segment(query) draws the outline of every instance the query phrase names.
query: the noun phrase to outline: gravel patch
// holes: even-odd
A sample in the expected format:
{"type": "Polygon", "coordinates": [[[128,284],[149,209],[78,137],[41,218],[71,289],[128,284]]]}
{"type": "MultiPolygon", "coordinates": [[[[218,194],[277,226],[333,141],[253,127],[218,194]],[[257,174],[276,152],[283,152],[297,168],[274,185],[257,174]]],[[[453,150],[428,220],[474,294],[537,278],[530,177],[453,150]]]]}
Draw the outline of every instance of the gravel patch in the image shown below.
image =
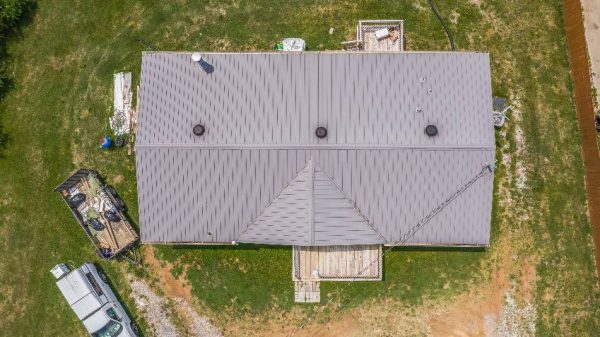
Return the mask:
{"type": "Polygon", "coordinates": [[[144,281],[131,277],[131,283],[130,284],[132,291],[131,295],[138,309],[142,314],[150,326],[151,330],[146,334],[163,337],[223,337],[218,329],[211,324],[208,319],[199,315],[192,307],[189,303],[182,299],[171,301],[156,294],[144,281]],[[178,332],[170,316],[175,314],[180,316],[178,321],[183,321],[185,334],[178,332]],[[173,312],[165,310],[167,303],[175,305],[173,312]]]}
{"type": "Polygon", "coordinates": [[[178,304],[181,313],[184,319],[188,324],[187,328],[189,329],[191,336],[214,337],[222,337],[222,335],[217,328],[212,325],[206,318],[199,315],[187,302],[182,300],[178,304]]]}
{"type": "Polygon", "coordinates": [[[164,337],[180,337],[176,329],[176,328],[168,317],[168,313],[164,309],[164,304],[163,299],[153,292],[145,282],[138,280],[133,280],[130,284],[132,291],[131,295],[135,302],[136,306],[142,314],[154,332],[154,335],[164,337]]]}
{"type": "Polygon", "coordinates": [[[485,317],[486,333],[486,337],[534,337],[536,334],[536,328],[535,324],[537,317],[537,313],[535,308],[532,304],[527,302],[520,306],[518,306],[513,296],[510,292],[507,292],[505,299],[505,304],[498,320],[495,319],[494,315],[488,315],[485,317]]]}

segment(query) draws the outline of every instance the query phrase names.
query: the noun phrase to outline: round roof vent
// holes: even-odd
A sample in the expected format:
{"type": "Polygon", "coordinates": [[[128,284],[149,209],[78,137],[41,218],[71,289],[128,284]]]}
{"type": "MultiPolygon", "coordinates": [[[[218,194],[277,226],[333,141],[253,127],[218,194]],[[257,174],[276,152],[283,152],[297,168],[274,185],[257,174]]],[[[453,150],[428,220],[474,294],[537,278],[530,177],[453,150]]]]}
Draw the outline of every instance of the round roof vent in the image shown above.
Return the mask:
{"type": "Polygon", "coordinates": [[[321,139],[326,137],[327,135],[327,129],[325,127],[319,126],[315,131],[316,136],[321,139]]]}
{"type": "Polygon", "coordinates": [[[198,124],[193,127],[193,133],[197,136],[202,136],[205,132],[205,128],[202,124],[198,124]]]}
{"type": "Polygon", "coordinates": [[[202,60],[202,56],[201,53],[197,52],[193,52],[195,53],[192,53],[191,58],[194,62],[198,62],[202,60]]]}
{"type": "Polygon", "coordinates": [[[432,137],[437,135],[438,134],[438,130],[436,126],[434,125],[429,125],[425,128],[425,132],[428,136],[432,137]]]}

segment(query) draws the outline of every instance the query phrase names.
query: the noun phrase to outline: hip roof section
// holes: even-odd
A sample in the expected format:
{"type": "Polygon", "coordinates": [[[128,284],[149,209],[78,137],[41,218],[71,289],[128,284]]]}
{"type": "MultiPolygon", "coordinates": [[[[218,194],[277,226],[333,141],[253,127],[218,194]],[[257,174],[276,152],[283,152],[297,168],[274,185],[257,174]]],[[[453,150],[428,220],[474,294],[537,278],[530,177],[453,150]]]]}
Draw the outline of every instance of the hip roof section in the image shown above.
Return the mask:
{"type": "Polygon", "coordinates": [[[223,145],[244,147],[278,145],[297,146],[334,145],[370,145],[435,147],[458,146],[494,146],[494,135],[489,128],[492,122],[491,109],[491,91],[489,57],[487,53],[436,52],[380,53],[323,52],[289,53],[202,53],[203,59],[214,71],[208,72],[191,60],[191,53],[147,52],[142,57],[141,100],[137,144],[143,146],[163,145],[176,146],[208,146],[223,145]],[[439,132],[438,137],[428,137],[423,130],[430,124],[437,125],[439,132]],[[207,130],[203,137],[196,137],[191,130],[195,124],[203,124],[207,130]],[[314,136],[317,126],[327,127],[328,135],[323,140],[314,136]]]}
{"type": "Polygon", "coordinates": [[[384,238],[378,233],[374,229],[355,204],[320,168],[314,165],[314,161],[311,157],[306,166],[279,194],[266,208],[263,212],[239,237],[240,242],[268,244],[291,244],[299,246],[311,246],[343,244],[380,244],[385,242],[384,238]]]}
{"type": "MultiPolygon", "coordinates": [[[[336,245],[398,242],[423,218],[494,160],[495,152],[489,55],[485,53],[438,52],[398,53],[331,52],[305,53],[202,53],[204,68],[191,60],[191,53],[151,52],[143,55],[136,149],[136,157],[141,236],[142,242],[205,243],[245,242],[288,245],[336,245]],[[428,125],[436,125],[439,134],[430,138],[424,131],[428,125]],[[317,138],[314,131],[320,126],[328,128],[326,138],[317,138]],[[199,123],[205,127],[204,135],[196,137],[192,130],[199,123]]],[[[493,174],[478,181],[446,207],[404,244],[433,245],[485,245],[489,243],[493,185],[493,174]]]]}

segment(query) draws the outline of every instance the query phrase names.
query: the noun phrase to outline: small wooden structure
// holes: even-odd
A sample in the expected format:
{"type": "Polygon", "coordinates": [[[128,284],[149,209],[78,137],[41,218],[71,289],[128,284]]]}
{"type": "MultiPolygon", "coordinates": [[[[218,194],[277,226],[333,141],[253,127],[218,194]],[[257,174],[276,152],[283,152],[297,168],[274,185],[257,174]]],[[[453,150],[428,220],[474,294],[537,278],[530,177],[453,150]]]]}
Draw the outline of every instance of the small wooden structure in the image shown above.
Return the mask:
{"type": "Polygon", "coordinates": [[[309,247],[293,246],[293,278],[295,285],[295,301],[307,303],[320,302],[320,281],[380,281],[382,277],[382,245],[350,245],[348,246],[313,246],[309,247]]]}
{"type": "Polygon", "coordinates": [[[347,51],[404,51],[403,20],[360,20],[357,26],[356,33],[356,40],[344,42],[342,44],[343,49],[347,51]],[[376,33],[383,34],[378,37],[376,33]]]}

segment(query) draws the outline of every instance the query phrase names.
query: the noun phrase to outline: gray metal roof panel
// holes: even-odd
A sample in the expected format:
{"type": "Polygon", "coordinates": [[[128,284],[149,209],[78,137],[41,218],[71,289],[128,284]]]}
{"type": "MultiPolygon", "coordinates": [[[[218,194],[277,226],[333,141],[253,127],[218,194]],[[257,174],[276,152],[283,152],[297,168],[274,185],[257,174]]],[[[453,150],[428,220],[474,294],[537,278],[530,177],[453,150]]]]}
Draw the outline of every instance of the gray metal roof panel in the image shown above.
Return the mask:
{"type": "Polygon", "coordinates": [[[312,241],[311,226],[312,209],[311,190],[310,186],[311,182],[310,166],[306,166],[274,199],[256,219],[251,223],[249,223],[245,230],[240,234],[238,241],[249,243],[278,244],[284,243],[301,246],[310,246],[312,241]]]}
{"type": "MultiPolygon", "coordinates": [[[[491,90],[488,55],[477,53],[384,53],[380,54],[340,53],[267,54],[259,53],[203,54],[216,71],[208,74],[191,61],[188,53],[150,53],[143,56],[140,106],[136,156],[142,242],[235,242],[245,234],[250,241],[278,244],[306,244],[306,230],[298,222],[280,226],[263,227],[255,231],[250,227],[267,209],[311,159],[356,207],[373,228],[389,243],[399,240],[412,226],[494,158],[494,135],[491,114],[491,90]],[[422,130],[429,122],[438,125],[439,135],[430,139],[422,130]],[[203,137],[192,136],[191,127],[197,123],[204,123],[208,129],[203,137]],[[328,137],[320,140],[313,135],[317,125],[328,127],[328,137]]],[[[493,182],[487,178],[478,182],[445,209],[407,243],[419,244],[488,244],[493,182]]],[[[372,239],[372,233],[351,230],[353,221],[343,222],[319,217],[329,213],[316,211],[312,244],[359,244],[372,239]]],[[[328,200],[321,200],[318,205],[328,205],[328,200]]]]}
{"type": "Polygon", "coordinates": [[[190,59],[190,53],[145,53],[142,62],[141,96],[137,144],[361,144],[446,145],[494,145],[494,135],[487,129],[492,122],[491,112],[491,93],[489,56],[485,53],[204,53],[204,58],[216,69],[211,73],[207,73],[190,59]],[[440,137],[430,138],[424,134],[425,125],[436,124],[440,131],[440,137]],[[204,138],[193,136],[192,126],[203,122],[207,131],[204,138]],[[317,126],[327,126],[329,134],[325,140],[313,136],[317,126]]]}
{"type": "MultiPolygon", "coordinates": [[[[228,242],[240,240],[240,236],[264,211],[305,166],[311,158],[356,205],[374,228],[389,243],[397,241],[424,216],[479,172],[484,165],[494,161],[494,150],[396,150],[227,150],[192,148],[142,148],[137,149],[138,179],[138,193],[142,242],[228,242]]],[[[488,243],[492,201],[493,178],[484,178],[476,183],[437,216],[408,242],[418,244],[465,244],[484,245],[488,243]]],[[[290,228],[272,228],[279,236],[273,235],[273,244],[294,244],[301,235],[290,228]]],[[[347,242],[361,242],[359,238],[348,236],[344,242],[332,234],[329,239],[319,240],[320,244],[347,242]]],[[[268,237],[274,233],[266,232],[262,236],[268,237]]]]}
{"type": "Polygon", "coordinates": [[[239,236],[238,242],[268,244],[290,244],[302,246],[336,245],[346,245],[355,243],[370,244],[380,244],[385,242],[384,238],[376,232],[369,222],[356,206],[326,174],[309,159],[307,164],[289,184],[284,188],[255,220],[251,222],[239,236]]]}

